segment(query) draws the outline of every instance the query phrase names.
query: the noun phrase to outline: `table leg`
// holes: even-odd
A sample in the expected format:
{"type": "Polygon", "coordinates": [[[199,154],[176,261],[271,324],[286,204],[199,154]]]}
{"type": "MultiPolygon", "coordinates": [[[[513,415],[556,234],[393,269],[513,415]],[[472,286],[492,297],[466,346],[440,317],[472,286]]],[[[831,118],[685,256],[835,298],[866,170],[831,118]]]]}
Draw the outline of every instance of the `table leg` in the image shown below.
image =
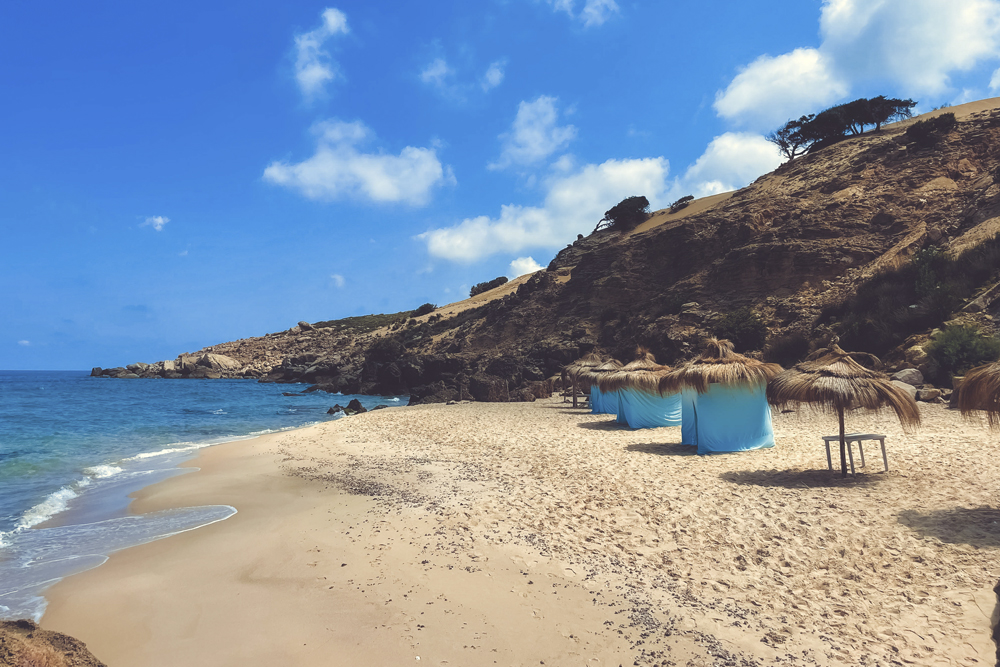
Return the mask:
{"type": "Polygon", "coordinates": [[[888,471],[888,467],[886,451],[884,441],[882,438],[880,441],[883,458],[886,473],[888,471]]]}
{"type": "Polygon", "coordinates": [[[856,475],[853,458],[853,445],[851,441],[847,441],[847,450],[849,458],[851,471],[851,475],[856,475]]]}
{"type": "Polygon", "coordinates": [[[832,462],[830,446],[830,441],[824,439],[824,443],[826,448],[826,453],[828,461],[828,470],[832,471],[833,470],[832,466],[832,462]]]}
{"type": "Polygon", "coordinates": [[[860,440],[858,440],[859,447],[859,451],[861,456],[861,463],[862,467],[866,467],[866,465],[865,458],[863,450],[863,442],[860,440]]]}

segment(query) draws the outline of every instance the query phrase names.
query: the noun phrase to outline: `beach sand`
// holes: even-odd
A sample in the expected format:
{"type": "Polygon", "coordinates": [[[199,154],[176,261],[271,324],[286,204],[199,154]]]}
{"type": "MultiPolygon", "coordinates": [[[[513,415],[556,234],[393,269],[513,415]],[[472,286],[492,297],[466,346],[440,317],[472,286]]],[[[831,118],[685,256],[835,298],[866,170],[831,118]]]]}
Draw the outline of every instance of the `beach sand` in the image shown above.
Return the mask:
{"type": "Polygon", "coordinates": [[[921,404],[924,427],[906,435],[890,415],[848,414],[848,431],[886,433],[890,472],[885,473],[877,444],[866,447],[867,466],[846,480],[828,470],[820,436],[836,432],[836,417],[808,412],[775,415],[775,449],[700,458],[679,442],[680,428],[632,431],[554,398],[533,403],[433,405],[380,410],[304,429],[208,448],[192,463],[200,472],[171,479],[140,492],[132,511],[201,504],[233,504],[240,512],[227,521],[114,554],[107,564],[55,585],[41,626],[77,637],[111,667],[198,665],[361,665],[416,664],[451,665],[994,665],[995,585],[1000,575],[1000,435],[963,421],[943,405],[921,404]]]}

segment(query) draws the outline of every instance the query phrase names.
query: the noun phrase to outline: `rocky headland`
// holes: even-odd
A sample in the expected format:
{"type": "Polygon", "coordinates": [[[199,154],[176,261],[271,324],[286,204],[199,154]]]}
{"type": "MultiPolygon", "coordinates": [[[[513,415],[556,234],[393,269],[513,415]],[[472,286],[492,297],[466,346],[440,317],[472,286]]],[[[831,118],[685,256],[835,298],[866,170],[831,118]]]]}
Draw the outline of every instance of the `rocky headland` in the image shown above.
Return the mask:
{"type": "MultiPolygon", "coordinates": [[[[125,378],[255,378],[263,382],[308,382],[315,390],[367,394],[410,394],[412,404],[468,399],[480,401],[528,401],[550,394],[563,365],[594,349],[628,360],[638,344],[650,348],[661,362],[674,363],[691,355],[703,337],[714,334],[727,314],[748,307],[767,325],[767,343],[751,353],[788,363],[795,360],[784,341],[800,340],[797,351],[803,355],[840,331],[829,310],[853,296],[873,276],[903,264],[919,250],[934,246],[954,255],[1000,233],[1000,100],[994,99],[942,110],[847,139],[789,162],[740,190],[696,200],[678,210],[662,209],[631,231],[601,230],[580,239],[559,252],[546,269],[424,315],[381,316],[377,327],[361,318],[310,324],[303,321],[286,331],[215,345],[167,361],[94,371],[94,375],[125,378]],[[914,122],[953,112],[958,122],[929,141],[916,142],[905,132],[914,122]]],[[[960,305],[948,321],[973,323],[994,333],[1000,288],[993,280],[960,305]]],[[[932,331],[922,328],[882,356],[892,370],[927,370],[923,347],[932,331]]]]}

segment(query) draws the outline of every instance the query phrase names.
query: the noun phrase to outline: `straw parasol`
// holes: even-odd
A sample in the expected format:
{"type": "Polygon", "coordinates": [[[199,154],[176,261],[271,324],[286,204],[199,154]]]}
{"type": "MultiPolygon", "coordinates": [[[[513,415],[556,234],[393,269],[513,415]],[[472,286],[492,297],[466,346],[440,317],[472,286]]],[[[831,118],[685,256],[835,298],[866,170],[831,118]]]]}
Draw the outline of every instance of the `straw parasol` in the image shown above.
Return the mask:
{"type": "Polygon", "coordinates": [[[841,467],[843,476],[847,476],[844,413],[847,408],[860,407],[876,411],[888,408],[894,411],[904,428],[920,423],[920,411],[913,398],[906,392],[893,385],[889,377],[883,373],[865,368],[833,341],[823,354],[817,358],[801,362],[792,368],[777,375],[768,383],[767,396],[770,403],[780,408],[790,404],[796,405],[809,403],[821,410],[833,410],[837,412],[839,421],[841,467]]]}
{"type": "Polygon", "coordinates": [[[658,394],[659,374],[671,370],[669,366],[662,365],[657,363],[655,357],[647,348],[641,346],[636,349],[636,356],[634,360],[623,366],[620,370],[604,373],[598,380],[598,386],[603,393],[615,392],[624,389],[633,389],[650,394],[658,394]]]}
{"type": "Polygon", "coordinates": [[[752,387],[764,384],[783,370],[780,365],[761,361],[736,353],[733,344],[728,340],[720,340],[714,337],[706,340],[704,352],[701,356],[660,377],[658,389],[662,395],[676,393],[686,386],[702,394],[707,392],[712,384],[731,386],[738,385],[752,387]]]}
{"type": "Polygon", "coordinates": [[[622,363],[614,359],[609,359],[598,365],[585,370],[578,375],[578,381],[581,387],[586,387],[591,388],[590,395],[590,402],[592,410],[596,410],[598,413],[603,411],[600,399],[599,380],[605,375],[622,369],[622,363]],[[598,391],[595,393],[594,388],[596,387],[598,391]]]}
{"type": "Polygon", "coordinates": [[[579,375],[584,372],[603,363],[603,359],[595,353],[591,352],[563,368],[563,375],[564,385],[566,379],[572,379],[573,408],[577,408],[577,386],[579,375]]]}
{"type": "Polygon", "coordinates": [[[986,413],[988,424],[991,429],[1000,428],[1000,362],[993,362],[968,371],[956,391],[956,403],[963,416],[969,418],[981,411],[986,413]]]}

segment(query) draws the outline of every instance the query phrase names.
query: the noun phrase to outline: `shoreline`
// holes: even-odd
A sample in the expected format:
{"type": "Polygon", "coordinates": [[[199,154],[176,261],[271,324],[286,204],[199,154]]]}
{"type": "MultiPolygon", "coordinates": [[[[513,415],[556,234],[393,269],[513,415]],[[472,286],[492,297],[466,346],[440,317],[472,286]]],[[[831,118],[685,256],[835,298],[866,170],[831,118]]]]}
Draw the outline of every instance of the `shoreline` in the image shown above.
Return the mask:
{"type": "Polygon", "coordinates": [[[845,482],[827,471],[819,436],[830,430],[829,417],[808,414],[775,416],[777,448],[739,455],[698,458],[677,444],[679,429],[630,431],[554,400],[523,404],[472,404],[387,410],[207,448],[187,464],[201,471],[168,479],[137,494],[133,512],[196,504],[231,504],[240,513],[215,525],[118,552],[103,566],[53,585],[43,627],[77,636],[110,666],[196,664],[378,664],[420,657],[438,664],[651,664],[705,664],[722,657],[791,664],[857,664],[860,656],[913,660],[919,664],[981,664],[996,654],[990,633],[997,600],[991,589],[1000,575],[1000,537],[995,529],[1000,473],[988,466],[1000,440],[937,405],[924,408],[926,428],[907,436],[888,417],[851,416],[856,427],[888,434],[889,474],[872,450],[867,471],[845,482]]]}

